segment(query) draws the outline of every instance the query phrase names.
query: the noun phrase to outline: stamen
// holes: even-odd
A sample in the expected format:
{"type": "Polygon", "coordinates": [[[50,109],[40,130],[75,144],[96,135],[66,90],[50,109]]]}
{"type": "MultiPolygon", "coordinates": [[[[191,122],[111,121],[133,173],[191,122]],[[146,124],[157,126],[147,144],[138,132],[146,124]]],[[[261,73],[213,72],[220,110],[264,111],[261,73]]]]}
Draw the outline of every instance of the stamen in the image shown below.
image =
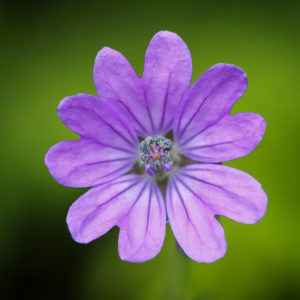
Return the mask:
{"type": "Polygon", "coordinates": [[[149,136],[144,139],[140,144],[140,157],[141,161],[145,164],[145,172],[152,176],[156,175],[157,171],[167,172],[171,170],[173,165],[171,157],[172,148],[172,144],[171,140],[165,138],[165,137],[157,135],[158,136],[149,136]]]}

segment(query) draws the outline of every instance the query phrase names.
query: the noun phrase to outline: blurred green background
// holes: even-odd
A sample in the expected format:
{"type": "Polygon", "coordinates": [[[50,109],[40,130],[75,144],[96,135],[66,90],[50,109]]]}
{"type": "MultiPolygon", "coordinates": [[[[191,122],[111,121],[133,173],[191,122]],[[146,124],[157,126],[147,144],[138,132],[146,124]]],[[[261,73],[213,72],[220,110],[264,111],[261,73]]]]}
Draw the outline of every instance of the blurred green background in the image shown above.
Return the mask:
{"type": "Polygon", "coordinates": [[[300,295],[299,156],[300,107],[299,102],[299,1],[186,1],[81,1],[7,1],[0,2],[1,65],[1,202],[0,229],[1,299],[172,299],[195,300],[300,299],[300,295]],[[266,137],[254,152],[246,157],[227,163],[251,174],[261,182],[269,198],[268,210],[262,221],[252,226],[237,223],[225,218],[220,219],[226,231],[228,249],[225,258],[211,264],[199,264],[183,256],[177,248],[169,226],[162,252],[153,260],[140,265],[120,261],[117,250],[118,230],[115,228],[101,238],[87,245],[76,244],[70,237],[65,221],[66,214],[70,205],[85,190],[63,187],[54,181],[43,162],[44,156],[50,146],[62,140],[77,138],[61,122],[56,113],[57,104],[64,97],[82,92],[96,94],[92,76],[94,58],[101,47],[108,46],[122,52],[131,62],[138,74],[142,74],[144,54],[151,37],[159,30],[169,30],[178,33],[186,42],[192,52],[194,69],[193,81],[210,66],[220,62],[236,64],[247,72],[249,83],[247,92],[234,108],[234,112],[255,112],[265,116],[267,123],[266,137]]]}

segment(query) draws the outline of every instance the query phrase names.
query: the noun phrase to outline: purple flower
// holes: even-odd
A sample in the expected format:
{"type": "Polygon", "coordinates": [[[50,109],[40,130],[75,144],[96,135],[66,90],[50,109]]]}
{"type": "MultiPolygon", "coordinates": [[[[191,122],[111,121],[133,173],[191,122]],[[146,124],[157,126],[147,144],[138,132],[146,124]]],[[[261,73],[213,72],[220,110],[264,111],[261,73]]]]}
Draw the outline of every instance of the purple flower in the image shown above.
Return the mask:
{"type": "Polygon", "coordinates": [[[233,105],[243,94],[248,86],[245,72],[236,66],[228,64],[216,64],[208,70],[191,86],[192,62],[189,49],[178,35],[165,31],[156,34],[151,41],[146,52],[143,76],[139,78],[125,57],[118,52],[109,48],[103,48],[96,57],[94,69],[94,80],[99,97],[84,94],[80,94],[63,99],[57,110],[59,117],[71,130],[81,136],[77,141],[64,141],[53,146],[46,155],[45,161],[52,175],[60,184],[71,187],[93,187],[70,207],[67,217],[68,226],[74,240],[80,243],[88,243],[106,233],[114,226],[120,227],[118,246],[121,259],[136,262],[142,262],[157,256],[163,244],[167,217],[178,242],[186,255],[199,262],[212,262],[222,257],[226,251],[224,230],[215,216],[222,215],[239,222],[250,224],[259,221],[266,211],[267,198],[259,183],[250,175],[219,163],[247,155],[257,146],[264,134],[265,122],[261,116],[251,113],[229,114],[233,105]]]}

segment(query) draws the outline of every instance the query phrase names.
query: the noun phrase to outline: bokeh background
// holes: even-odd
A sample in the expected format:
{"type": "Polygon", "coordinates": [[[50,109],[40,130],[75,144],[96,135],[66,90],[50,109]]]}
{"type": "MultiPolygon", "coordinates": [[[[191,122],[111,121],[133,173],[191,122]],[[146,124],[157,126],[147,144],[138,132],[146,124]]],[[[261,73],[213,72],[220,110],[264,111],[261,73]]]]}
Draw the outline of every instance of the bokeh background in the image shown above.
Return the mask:
{"type": "Polygon", "coordinates": [[[1,142],[0,261],[0,299],[136,299],[205,300],[300,299],[300,264],[299,133],[300,108],[299,101],[299,1],[177,1],[36,1],[5,0],[0,3],[0,48],[1,142]],[[194,68],[193,81],[211,65],[221,62],[236,64],[247,72],[249,83],[248,90],[234,108],[234,112],[257,112],[267,119],[267,128],[264,140],[251,155],[226,164],[247,171],[261,182],[269,198],[268,210],[262,221],[252,226],[237,223],[225,218],[220,218],[227,236],[228,250],[224,258],[212,264],[199,264],[185,257],[178,249],[169,226],[162,252],[154,259],[141,265],[120,261],[117,250],[118,228],[114,229],[101,238],[87,245],[76,244],[71,238],[65,222],[68,206],[85,191],[60,186],[49,174],[43,160],[48,148],[59,141],[77,138],[61,122],[56,113],[57,104],[64,97],[82,92],[96,94],[92,78],[93,63],[98,50],[105,46],[119,50],[129,59],[139,75],[142,74],[144,54],[151,37],[159,30],[169,30],[178,33],[185,41],[191,50],[194,68]]]}

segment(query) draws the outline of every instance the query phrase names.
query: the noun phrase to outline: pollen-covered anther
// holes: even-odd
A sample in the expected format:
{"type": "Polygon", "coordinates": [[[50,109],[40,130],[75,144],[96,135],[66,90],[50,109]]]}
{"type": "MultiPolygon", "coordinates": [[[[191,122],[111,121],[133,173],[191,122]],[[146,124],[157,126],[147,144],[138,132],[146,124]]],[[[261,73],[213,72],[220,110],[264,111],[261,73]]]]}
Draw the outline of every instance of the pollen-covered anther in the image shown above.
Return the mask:
{"type": "Polygon", "coordinates": [[[156,136],[149,136],[144,139],[140,144],[140,160],[144,163],[145,167],[145,172],[154,177],[159,169],[163,172],[169,172],[172,168],[172,157],[171,159],[172,144],[171,140],[167,139],[163,136],[158,135],[156,136]]]}

